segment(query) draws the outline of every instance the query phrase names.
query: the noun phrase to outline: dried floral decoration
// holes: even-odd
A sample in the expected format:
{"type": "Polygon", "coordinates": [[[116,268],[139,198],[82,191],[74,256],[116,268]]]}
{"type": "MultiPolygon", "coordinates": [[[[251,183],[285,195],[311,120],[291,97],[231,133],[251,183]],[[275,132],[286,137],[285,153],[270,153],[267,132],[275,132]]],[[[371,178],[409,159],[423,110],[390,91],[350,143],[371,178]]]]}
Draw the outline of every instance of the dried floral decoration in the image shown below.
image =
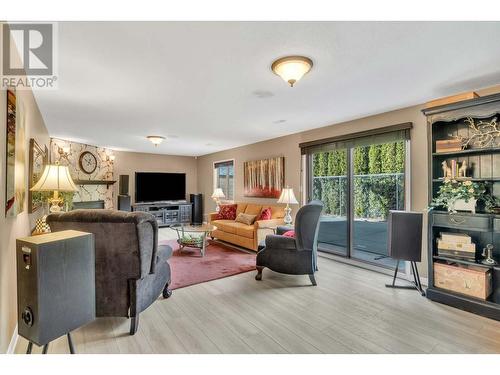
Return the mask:
{"type": "Polygon", "coordinates": [[[472,146],[479,148],[483,148],[496,147],[500,146],[500,129],[497,121],[497,117],[495,117],[489,121],[478,120],[476,124],[473,118],[469,117],[464,121],[468,124],[471,135],[468,137],[454,136],[462,142],[462,149],[466,149],[467,147],[472,146]]]}

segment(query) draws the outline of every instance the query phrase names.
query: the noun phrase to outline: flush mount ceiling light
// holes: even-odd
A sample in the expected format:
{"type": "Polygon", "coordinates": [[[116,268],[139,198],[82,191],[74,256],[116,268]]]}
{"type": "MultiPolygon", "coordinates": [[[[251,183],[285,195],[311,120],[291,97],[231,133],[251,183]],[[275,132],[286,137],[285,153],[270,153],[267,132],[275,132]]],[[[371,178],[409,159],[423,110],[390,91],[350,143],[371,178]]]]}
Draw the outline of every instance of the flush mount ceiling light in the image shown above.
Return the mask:
{"type": "Polygon", "coordinates": [[[161,144],[165,139],[165,137],[161,136],[147,136],[147,139],[151,141],[154,145],[155,147],[161,144]]]}
{"type": "Polygon", "coordinates": [[[272,71],[279,76],[286,82],[290,84],[291,87],[307,73],[311,70],[313,64],[312,60],[306,57],[302,56],[287,56],[274,61],[271,67],[272,71]]]}

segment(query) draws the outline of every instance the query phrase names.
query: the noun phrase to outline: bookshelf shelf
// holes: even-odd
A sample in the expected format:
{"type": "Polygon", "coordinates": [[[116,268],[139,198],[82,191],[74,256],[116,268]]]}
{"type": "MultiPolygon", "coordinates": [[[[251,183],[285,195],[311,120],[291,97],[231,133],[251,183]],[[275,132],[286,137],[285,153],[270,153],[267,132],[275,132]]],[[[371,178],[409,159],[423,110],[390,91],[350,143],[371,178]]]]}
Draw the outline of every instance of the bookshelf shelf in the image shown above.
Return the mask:
{"type": "Polygon", "coordinates": [[[432,156],[456,156],[474,154],[491,153],[495,153],[500,152],[500,147],[495,147],[493,148],[485,148],[467,149],[459,151],[447,152],[434,152],[433,151],[432,156]]]}
{"type": "Polygon", "coordinates": [[[439,223],[439,224],[434,223],[433,226],[437,228],[445,229],[445,228],[462,230],[464,233],[469,232],[482,232],[487,233],[491,231],[490,229],[469,227],[471,228],[465,230],[462,226],[458,225],[448,224],[443,224],[439,223]]]}
{"type": "Polygon", "coordinates": [[[476,262],[457,258],[434,255],[433,258],[437,260],[439,260],[456,263],[463,264],[480,267],[492,269],[496,266],[489,265],[485,265],[481,263],[476,262]]]}
{"type": "MultiPolygon", "coordinates": [[[[468,181],[479,182],[500,181],[500,177],[482,178],[471,178],[468,177],[464,178],[455,178],[455,180],[460,181],[468,181]]],[[[431,181],[435,182],[444,182],[444,178],[436,178],[431,181]]]]}

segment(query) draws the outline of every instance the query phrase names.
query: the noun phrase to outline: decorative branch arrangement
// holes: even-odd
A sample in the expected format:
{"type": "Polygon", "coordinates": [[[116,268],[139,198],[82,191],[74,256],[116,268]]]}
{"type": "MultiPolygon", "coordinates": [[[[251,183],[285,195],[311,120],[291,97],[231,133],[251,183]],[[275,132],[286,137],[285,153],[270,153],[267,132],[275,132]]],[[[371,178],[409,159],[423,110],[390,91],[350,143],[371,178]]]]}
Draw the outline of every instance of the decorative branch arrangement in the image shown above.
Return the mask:
{"type": "Polygon", "coordinates": [[[489,121],[478,120],[476,124],[473,118],[469,117],[464,121],[468,124],[471,135],[468,137],[454,136],[462,142],[462,150],[470,146],[475,146],[479,148],[497,147],[500,146],[500,127],[497,121],[497,117],[495,117],[489,121]]]}

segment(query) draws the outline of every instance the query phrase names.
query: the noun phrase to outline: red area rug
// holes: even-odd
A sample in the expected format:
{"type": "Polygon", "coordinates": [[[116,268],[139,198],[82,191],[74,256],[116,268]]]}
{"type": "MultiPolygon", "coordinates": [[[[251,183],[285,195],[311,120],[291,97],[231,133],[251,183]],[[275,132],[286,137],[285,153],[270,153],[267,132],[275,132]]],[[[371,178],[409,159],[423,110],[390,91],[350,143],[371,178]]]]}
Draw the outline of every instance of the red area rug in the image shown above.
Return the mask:
{"type": "Polygon", "coordinates": [[[201,258],[199,250],[185,247],[182,251],[179,251],[179,246],[175,240],[163,241],[160,244],[168,244],[174,251],[172,256],[168,261],[171,267],[172,277],[172,282],[170,286],[172,290],[234,275],[255,270],[256,258],[256,253],[248,253],[211,241],[207,246],[205,256],[201,258]]]}

